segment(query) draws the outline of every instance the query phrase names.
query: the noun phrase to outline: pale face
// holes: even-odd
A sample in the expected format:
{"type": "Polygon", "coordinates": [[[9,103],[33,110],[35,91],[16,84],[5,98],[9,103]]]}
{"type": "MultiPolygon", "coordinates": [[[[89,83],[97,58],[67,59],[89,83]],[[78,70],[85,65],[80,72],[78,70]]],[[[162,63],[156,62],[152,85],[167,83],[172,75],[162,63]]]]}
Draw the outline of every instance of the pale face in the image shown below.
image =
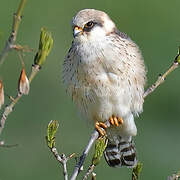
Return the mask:
{"type": "Polygon", "coordinates": [[[87,10],[80,11],[74,18],[72,22],[73,31],[74,37],[74,41],[82,42],[91,41],[96,41],[103,38],[109,33],[114,31],[115,25],[112,21],[108,16],[108,15],[101,11],[99,11],[91,9],[85,9],[87,10]]]}

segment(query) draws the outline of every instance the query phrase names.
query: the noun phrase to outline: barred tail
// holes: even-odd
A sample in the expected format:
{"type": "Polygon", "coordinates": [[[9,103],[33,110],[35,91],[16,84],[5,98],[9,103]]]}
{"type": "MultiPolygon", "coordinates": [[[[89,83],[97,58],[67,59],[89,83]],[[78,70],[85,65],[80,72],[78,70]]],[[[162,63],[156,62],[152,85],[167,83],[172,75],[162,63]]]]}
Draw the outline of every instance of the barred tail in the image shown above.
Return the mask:
{"type": "Polygon", "coordinates": [[[137,160],[136,155],[136,151],[135,146],[133,142],[134,141],[127,142],[121,139],[118,143],[114,143],[109,140],[108,143],[108,144],[104,152],[104,155],[107,162],[109,166],[114,167],[119,167],[126,166],[130,168],[132,168],[136,166],[138,161],[137,160]]]}

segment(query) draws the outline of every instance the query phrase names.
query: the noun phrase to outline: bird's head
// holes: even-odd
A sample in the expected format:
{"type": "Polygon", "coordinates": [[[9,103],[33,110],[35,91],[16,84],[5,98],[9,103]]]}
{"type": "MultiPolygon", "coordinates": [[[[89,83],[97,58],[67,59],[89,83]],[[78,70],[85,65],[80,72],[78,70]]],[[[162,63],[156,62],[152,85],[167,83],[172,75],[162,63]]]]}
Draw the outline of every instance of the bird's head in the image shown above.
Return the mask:
{"type": "Polygon", "coordinates": [[[113,22],[106,13],[103,12],[98,10],[92,9],[86,9],[79,11],[73,19],[72,22],[72,26],[74,38],[75,41],[85,42],[91,40],[91,41],[100,39],[104,37],[115,30],[116,28],[115,24],[113,22]]]}

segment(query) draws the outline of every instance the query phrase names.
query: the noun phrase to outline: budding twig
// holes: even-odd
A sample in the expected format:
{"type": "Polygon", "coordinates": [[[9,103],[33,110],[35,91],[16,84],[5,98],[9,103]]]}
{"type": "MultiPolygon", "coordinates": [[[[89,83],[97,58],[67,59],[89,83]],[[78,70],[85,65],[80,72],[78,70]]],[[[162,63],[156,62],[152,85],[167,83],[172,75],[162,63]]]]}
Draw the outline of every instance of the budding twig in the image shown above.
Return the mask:
{"type": "MultiPolygon", "coordinates": [[[[21,98],[23,95],[28,93],[27,89],[30,84],[39,71],[43,63],[45,62],[46,58],[50,52],[53,44],[53,40],[51,34],[46,30],[42,28],[41,30],[40,39],[40,44],[38,52],[37,52],[35,57],[34,60],[35,61],[33,65],[32,66],[31,73],[29,77],[29,84],[27,85],[27,78],[25,74],[22,76],[22,72],[21,74],[20,80],[22,80],[21,87],[17,93],[16,97],[12,99],[14,100],[8,105],[6,107],[4,111],[1,116],[0,127],[0,136],[4,127],[5,123],[8,116],[13,110],[14,107],[21,98]],[[38,57],[37,55],[38,53],[39,55],[38,57]],[[26,84],[22,84],[25,82],[26,84]]],[[[23,72],[24,73],[24,70],[23,72]]]]}
{"type": "Polygon", "coordinates": [[[58,121],[54,120],[51,120],[48,125],[47,130],[47,134],[46,139],[47,145],[51,151],[58,162],[63,166],[63,170],[64,180],[68,180],[67,163],[67,161],[71,159],[75,154],[74,153],[72,154],[68,157],[67,158],[65,154],[59,155],[59,154],[55,145],[56,144],[55,140],[55,136],[58,128],[59,126],[59,125],[58,121]]]}
{"type": "Polygon", "coordinates": [[[21,21],[21,17],[23,12],[26,1],[27,0],[21,0],[21,1],[18,8],[17,12],[14,14],[13,21],[12,30],[8,39],[3,50],[2,51],[0,55],[0,66],[2,65],[9,51],[14,48],[14,46],[16,39],[19,27],[21,21]]]}

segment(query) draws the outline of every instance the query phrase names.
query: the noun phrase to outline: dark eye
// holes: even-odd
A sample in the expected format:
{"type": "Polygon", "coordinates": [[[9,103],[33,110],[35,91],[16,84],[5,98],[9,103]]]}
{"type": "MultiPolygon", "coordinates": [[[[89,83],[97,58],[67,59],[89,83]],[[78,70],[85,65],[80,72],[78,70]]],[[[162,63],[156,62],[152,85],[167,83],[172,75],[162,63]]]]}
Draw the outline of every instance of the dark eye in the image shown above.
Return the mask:
{"type": "Polygon", "coordinates": [[[85,24],[84,29],[87,31],[91,29],[94,25],[94,22],[93,21],[89,21],[89,22],[85,24]]]}
{"type": "Polygon", "coordinates": [[[87,23],[86,25],[87,27],[91,27],[95,24],[91,21],[87,23]]]}

